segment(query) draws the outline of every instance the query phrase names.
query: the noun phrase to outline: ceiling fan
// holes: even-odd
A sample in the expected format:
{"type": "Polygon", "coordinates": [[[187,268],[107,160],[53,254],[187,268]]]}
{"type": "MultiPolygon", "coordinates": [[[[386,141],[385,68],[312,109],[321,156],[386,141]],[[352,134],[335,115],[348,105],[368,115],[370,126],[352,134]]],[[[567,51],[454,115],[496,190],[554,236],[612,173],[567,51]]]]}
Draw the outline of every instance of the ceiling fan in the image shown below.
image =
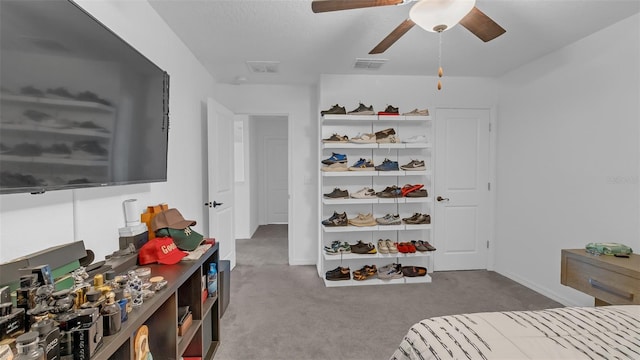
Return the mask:
{"type": "Polygon", "coordinates": [[[368,53],[371,54],[379,54],[385,51],[416,24],[428,31],[441,33],[459,23],[472,33],[485,42],[493,40],[507,31],[499,25],[481,11],[475,5],[476,0],[314,0],[311,5],[313,13],[318,13],[372,7],[406,4],[412,2],[417,2],[412,7],[409,14],[409,19],[405,20],[368,53]]]}

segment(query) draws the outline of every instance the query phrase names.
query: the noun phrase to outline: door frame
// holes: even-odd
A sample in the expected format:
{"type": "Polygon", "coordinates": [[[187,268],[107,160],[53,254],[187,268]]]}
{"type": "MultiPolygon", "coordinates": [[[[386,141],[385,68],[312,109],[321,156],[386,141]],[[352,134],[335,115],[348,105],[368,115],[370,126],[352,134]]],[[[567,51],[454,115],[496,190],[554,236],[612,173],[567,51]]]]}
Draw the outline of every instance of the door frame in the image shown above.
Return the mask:
{"type": "MultiPolygon", "coordinates": [[[[497,145],[497,139],[498,125],[497,108],[494,104],[490,106],[436,106],[433,114],[437,114],[437,109],[467,110],[487,110],[490,112],[489,121],[490,131],[489,135],[488,168],[488,176],[491,187],[489,192],[487,208],[489,225],[488,230],[489,247],[487,250],[486,269],[492,272],[495,268],[495,261],[496,235],[495,237],[496,221],[495,217],[496,209],[497,177],[496,177],[497,145]]],[[[434,118],[434,149],[435,144],[438,140],[435,136],[436,131],[435,128],[437,122],[434,118]]],[[[435,153],[434,160],[434,169],[437,155],[435,153]]],[[[435,181],[433,187],[435,190],[435,181]]]]}

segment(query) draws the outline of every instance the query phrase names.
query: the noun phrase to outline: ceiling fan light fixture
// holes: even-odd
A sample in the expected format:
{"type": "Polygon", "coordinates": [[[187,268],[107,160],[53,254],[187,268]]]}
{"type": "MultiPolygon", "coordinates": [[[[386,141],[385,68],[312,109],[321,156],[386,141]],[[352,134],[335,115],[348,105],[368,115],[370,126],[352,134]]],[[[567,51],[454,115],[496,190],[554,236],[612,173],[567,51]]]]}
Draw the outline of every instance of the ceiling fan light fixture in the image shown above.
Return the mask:
{"type": "Polygon", "coordinates": [[[412,7],[409,14],[411,20],[425,30],[432,32],[441,32],[449,29],[456,25],[461,20],[475,7],[475,0],[421,0],[412,7]]]}

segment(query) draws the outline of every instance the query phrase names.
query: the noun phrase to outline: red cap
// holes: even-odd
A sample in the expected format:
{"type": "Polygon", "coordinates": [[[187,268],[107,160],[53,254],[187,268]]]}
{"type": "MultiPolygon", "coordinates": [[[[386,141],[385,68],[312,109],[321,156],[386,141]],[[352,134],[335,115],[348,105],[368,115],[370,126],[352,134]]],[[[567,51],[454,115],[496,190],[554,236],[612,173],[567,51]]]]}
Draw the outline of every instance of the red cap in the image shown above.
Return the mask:
{"type": "Polygon", "coordinates": [[[138,256],[138,261],[140,265],[144,265],[153,263],[166,264],[175,264],[188,254],[186,252],[179,250],[171,237],[162,237],[160,238],[155,238],[150,240],[140,248],[138,256]]]}

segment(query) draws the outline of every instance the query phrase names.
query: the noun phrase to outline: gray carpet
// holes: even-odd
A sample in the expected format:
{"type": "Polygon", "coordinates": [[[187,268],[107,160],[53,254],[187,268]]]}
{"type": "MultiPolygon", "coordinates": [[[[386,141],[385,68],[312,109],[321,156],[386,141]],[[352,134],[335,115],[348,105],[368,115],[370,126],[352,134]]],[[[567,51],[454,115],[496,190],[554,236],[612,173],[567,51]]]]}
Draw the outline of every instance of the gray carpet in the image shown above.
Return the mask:
{"type": "Polygon", "coordinates": [[[332,359],[365,360],[388,359],[412,324],[424,318],[458,313],[505,310],[530,310],[563,306],[494,272],[484,271],[434,272],[432,284],[413,284],[325,288],[314,266],[254,265],[238,265],[231,273],[230,303],[221,321],[221,344],[214,359],[229,360],[285,360],[327,360],[332,359]]]}
{"type": "Polygon", "coordinates": [[[286,224],[282,225],[260,225],[251,239],[236,239],[236,265],[257,266],[284,264],[288,264],[288,227],[286,224]]]}

